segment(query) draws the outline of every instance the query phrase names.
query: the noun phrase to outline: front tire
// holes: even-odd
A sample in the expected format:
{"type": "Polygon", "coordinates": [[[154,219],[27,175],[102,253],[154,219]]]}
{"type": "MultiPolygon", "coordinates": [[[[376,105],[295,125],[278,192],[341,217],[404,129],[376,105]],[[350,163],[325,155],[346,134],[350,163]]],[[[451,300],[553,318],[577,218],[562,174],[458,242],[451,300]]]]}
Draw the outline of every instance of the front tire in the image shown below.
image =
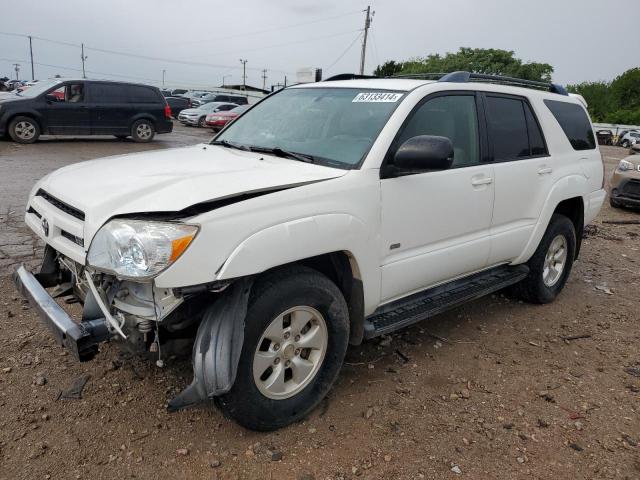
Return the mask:
{"type": "Polygon", "coordinates": [[[325,396],[337,377],[347,349],[349,334],[348,310],[345,299],[336,285],[324,275],[312,269],[300,266],[280,269],[266,274],[256,281],[249,302],[245,324],[245,337],[234,385],[228,393],[216,398],[216,402],[224,414],[246,428],[261,431],[271,431],[300,420],[307,416],[325,396]]]}
{"type": "Polygon", "coordinates": [[[146,119],[136,120],[132,126],[131,131],[131,136],[134,141],[138,143],[146,143],[152,141],[155,135],[155,129],[153,123],[149,120],[146,119]]]}
{"type": "Polygon", "coordinates": [[[30,144],[37,141],[41,133],[39,125],[33,118],[26,116],[17,116],[10,122],[8,130],[9,134],[13,141],[22,144],[30,144]]]}
{"type": "Polygon", "coordinates": [[[552,302],[564,287],[571,270],[575,256],[576,246],[576,236],[573,222],[563,215],[553,214],[546,231],[536,251],[527,264],[530,269],[528,276],[514,287],[516,295],[522,299],[531,303],[544,304],[552,302]]]}
{"type": "Polygon", "coordinates": [[[206,127],[206,117],[204,116],[199,119],[198,124],[199,127],[204,128],[206,127]]]}
{"type": "Polygon", "coordinates": [[[629,146],[630,145],[628,140],[624,140],[623,142],[622,140],[621,146],[624,148],[628,148],[629,146]]]}

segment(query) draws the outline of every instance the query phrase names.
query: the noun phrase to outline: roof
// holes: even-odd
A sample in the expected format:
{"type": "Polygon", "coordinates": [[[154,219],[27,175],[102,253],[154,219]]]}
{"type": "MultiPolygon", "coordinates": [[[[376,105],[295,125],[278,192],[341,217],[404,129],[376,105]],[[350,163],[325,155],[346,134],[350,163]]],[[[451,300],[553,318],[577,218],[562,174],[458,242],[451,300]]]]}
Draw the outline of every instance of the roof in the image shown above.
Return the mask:
{"type": "Polygon", "coordinates": [[[290,88],[301,88],[310,87],[314,88],[323,87],[353,88],[409,91],[421,86],[432,83],[437,83],[432,80],[421,80],[393,78],[377,78],[373,79],[339,80],[336,81],[299,84],[290,88]]]}

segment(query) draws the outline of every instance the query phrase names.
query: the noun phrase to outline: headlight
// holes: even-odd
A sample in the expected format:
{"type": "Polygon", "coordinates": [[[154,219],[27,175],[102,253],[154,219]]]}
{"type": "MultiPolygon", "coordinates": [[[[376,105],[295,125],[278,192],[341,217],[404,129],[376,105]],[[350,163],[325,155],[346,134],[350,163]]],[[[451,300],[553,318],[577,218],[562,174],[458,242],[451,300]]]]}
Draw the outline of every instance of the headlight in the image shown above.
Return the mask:
{"type": "Polygon", "coordinates": [[[621,160],[618,167],[619,170],[622,171],[634,170],[635,168],[634,164],[626,160],[621,160]]]}
{"type": "Polygon", "coordinates": [[[194,225],[164,222],[151,222],[136,220],[117,219],[111,221],[103,226],[94,237],[88,252],[87,263],[98,270],[112,273],[118,276],[139,279],[146,279],[154,277],[170,265],[186,250],[198,231],[198,227],[194,225]]]}

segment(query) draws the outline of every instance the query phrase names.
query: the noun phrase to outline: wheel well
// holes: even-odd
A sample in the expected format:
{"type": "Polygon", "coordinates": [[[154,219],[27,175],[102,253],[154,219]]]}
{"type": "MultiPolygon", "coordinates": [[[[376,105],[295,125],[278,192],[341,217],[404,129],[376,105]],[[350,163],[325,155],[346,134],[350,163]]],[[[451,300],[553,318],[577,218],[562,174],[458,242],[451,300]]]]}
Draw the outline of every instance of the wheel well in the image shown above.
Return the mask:
{"type": "Polygon", "coordinates": [[[45,133],[43,131],[43,125],[40,119],[39,119],[34,115],[30,113],[17,113],[12,115],[6,120],[7,130],[8,133],[10,123],[17,117],[24,116],[22,117],[27,117],[35,121],[40,129],[41,133],[45,133]]]}
{"type": "Polygon", "coordinates": [[[350,322],[350,335],[349,342],[353,345],[357,345],[362,342],[364,333],[364,298],[362,282],[356,260],[349,252],[343,251],[338,251],[308,258],[291,263],[294,264],[300,264],[316,270],[324,274],[336,284],[343,294],[348,306],[350,322]]]}
{"type": "Polygon", "coordinates": [[[563,201],[558,204],[554,212],[555,213],[560,214],[570,219],[573,223],[576,235],[576,245],[575,258],[578,258],[582,241],[584,226],[584,208],[583,199],[580,197],[575,197],[563,201]]]}

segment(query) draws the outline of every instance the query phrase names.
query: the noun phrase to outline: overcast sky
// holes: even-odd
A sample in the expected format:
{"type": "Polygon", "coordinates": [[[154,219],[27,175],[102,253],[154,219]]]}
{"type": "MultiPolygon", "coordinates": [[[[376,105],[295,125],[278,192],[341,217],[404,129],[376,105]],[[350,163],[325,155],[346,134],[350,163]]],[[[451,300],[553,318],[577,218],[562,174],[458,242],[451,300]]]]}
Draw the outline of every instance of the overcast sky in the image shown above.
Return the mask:
{"type": "MultiPolygon", "coordinates": [[[[454,52],[461,46],[514,50],[522,60],[551,63],[555,69],[554,80],[563,84],[591,80],[609,80],[628,69],[639,65],[640,25],[637,14],[638,0],[476,0],[245,0],[236,2],[205,0],[35,0],[24,2],[0,0],[0,32],[23,34],[74,44],[84,43],[88,76],[96,78],[118,78],[160,83],[165,68],[167,86],[220,86],[224,75],[226,84],[242,82],[241,58],[247,60],[247,84],[262,86],[261,69],[267,69],[267,87],[273,83],[295,80],[296,70],[306,67],[322,67],[325,75],[358,71],[364,15],[362,11],[369,3],[375,11],[366,58],[366,74],[387,59],[402,60],[434,53],[454,52]],[[108,50],[157,59],[133,57],[102,52],[95,49],[108,50]]],[[[79,76],[81,71],[80,47],[33,39],[36,78],[43,79],[54,75],[79,76]]],[[[15,76],[12,63],[21,63],[20,78],[31,78],[28,39],[0,34],[0,76],[15,76]]]]}

